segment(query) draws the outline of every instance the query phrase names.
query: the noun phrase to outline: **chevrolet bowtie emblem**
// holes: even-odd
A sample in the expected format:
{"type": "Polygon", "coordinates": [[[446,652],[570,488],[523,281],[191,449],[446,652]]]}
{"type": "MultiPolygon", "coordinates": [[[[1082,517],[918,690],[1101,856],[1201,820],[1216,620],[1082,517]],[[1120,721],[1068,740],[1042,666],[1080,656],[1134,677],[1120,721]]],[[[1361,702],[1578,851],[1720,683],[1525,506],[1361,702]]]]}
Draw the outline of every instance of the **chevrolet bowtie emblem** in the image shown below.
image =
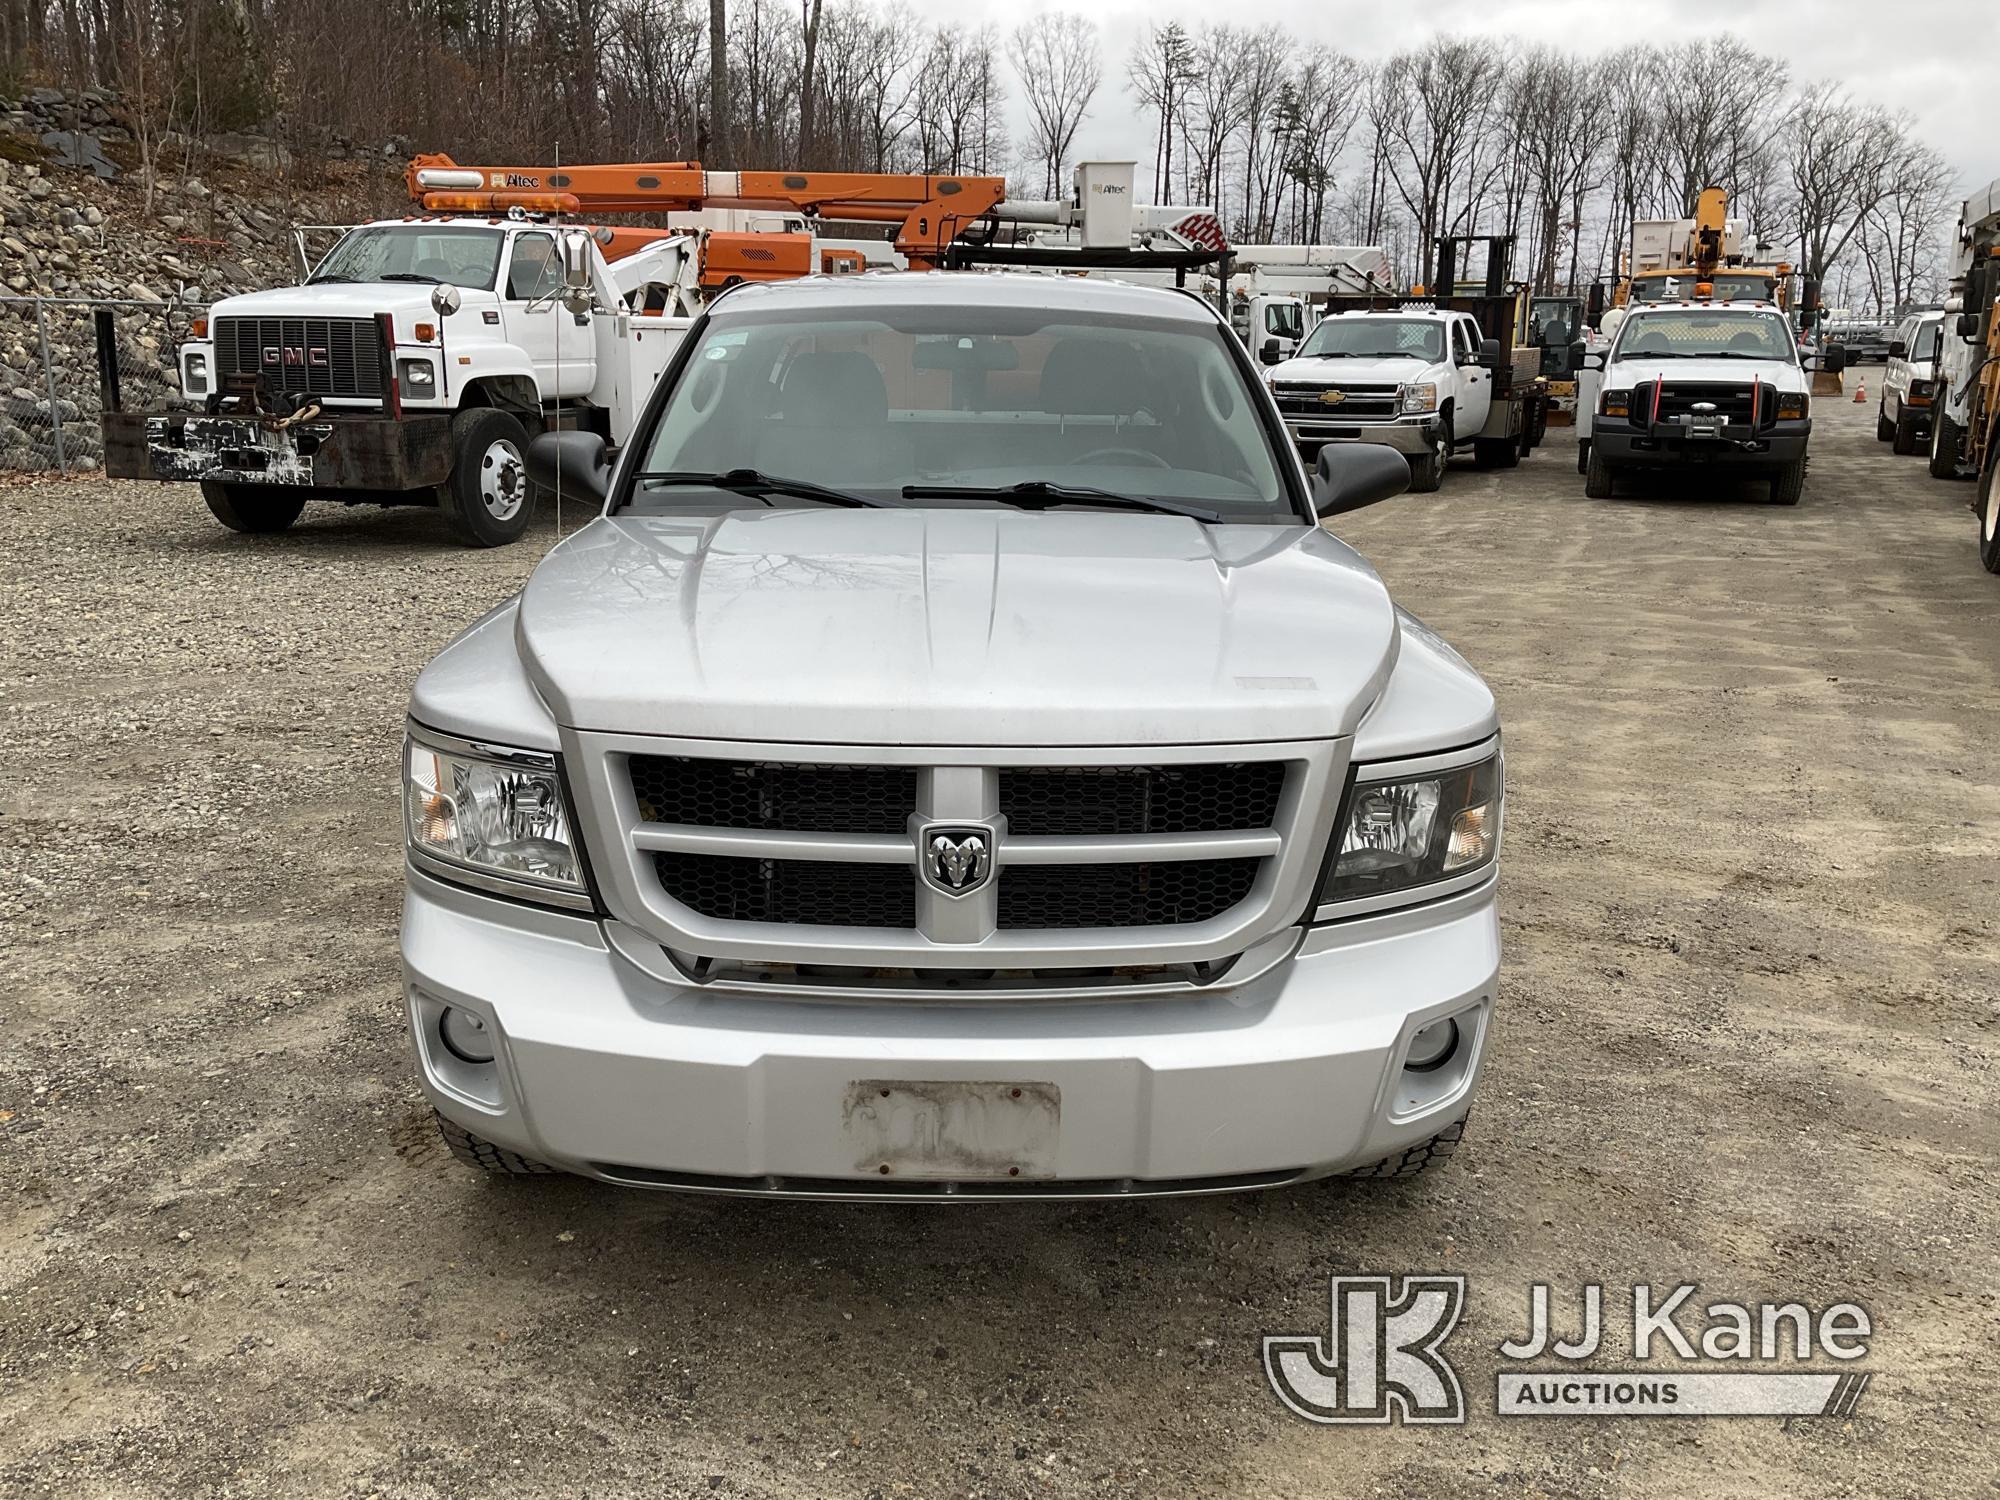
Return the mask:
{"type": "Polygon", "coordinates": [[[1323,391],[1318,398],[1321,404],[1331,406],[1342,404],[1346,398],[1343,391],[1335,389],[1323,391]]]}

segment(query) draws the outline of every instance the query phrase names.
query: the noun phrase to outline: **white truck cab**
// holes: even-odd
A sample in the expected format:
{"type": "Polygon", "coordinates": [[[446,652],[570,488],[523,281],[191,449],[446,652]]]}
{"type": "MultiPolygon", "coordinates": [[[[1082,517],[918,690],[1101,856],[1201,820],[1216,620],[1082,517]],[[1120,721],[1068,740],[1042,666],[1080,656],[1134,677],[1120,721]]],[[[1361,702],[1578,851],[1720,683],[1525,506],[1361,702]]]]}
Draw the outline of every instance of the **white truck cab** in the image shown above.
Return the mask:
{"type": "Polygon", "coordinates": [[[356,226],[341,238],[302,284],[223,299],[213,305],[176,356],[182,391],[195,413],[106,412],[106,471],[117,477],[198,481],[211,511],[233,531],[270,532],[291,525],[308,499],[439,505],[460,539],[479,546],[509,542],[526,530],[534,504],[523,458],[530,435],[552,427],[579,427],[620,443],[692,319],[698,239],[675,233],[556,226],[519,216],[406,218],[356,226]]]}
{"type": "Polygon", "coordinates": [[[1482,463],[1503,466],[1518,459],[1523,448],[1519,427],[1493,432],[1495,383],[1501,367],[1499,343],[1484,337],[1477,321],[1466,312],[1432,306],[1407,306],[1399,309],[1335,312],[1322,320],[1293,357],[1268,369],[1266,378],[1293,439],[1309,453],[1330,442],[1368,442],[1389,445],[1409,458],[1414,491],[1437,491],[1452,453],[1470,447],[1482,463]]]}
{"type": "Polygon", "coordinates": [[[1877,439],[1891,443],[1897,455],[1914,455],[1928,441],[1938,382],[1941,330],[1945,315],[1940,311],[1927,311],[1906,316],[1893,333],[1878,406],[1877,439]]]}

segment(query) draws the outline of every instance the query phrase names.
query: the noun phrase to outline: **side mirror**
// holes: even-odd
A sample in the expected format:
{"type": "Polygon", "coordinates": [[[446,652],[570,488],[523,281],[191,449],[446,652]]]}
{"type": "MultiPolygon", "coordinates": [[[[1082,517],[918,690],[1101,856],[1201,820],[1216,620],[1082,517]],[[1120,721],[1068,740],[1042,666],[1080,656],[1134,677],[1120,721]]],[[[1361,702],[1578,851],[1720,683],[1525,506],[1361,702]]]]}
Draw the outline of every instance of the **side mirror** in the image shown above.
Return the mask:
{"type": "Polygon", "coordinates": [[[441,318],[448,318],[459,310],[462,303],[462,295],[458,286],[447,283],[441,283],[433,287],[429,299],[434,312],[441,318]]]}
{"type": "Polygon", "coordinates": [[[1890,342],[1888,354],[1889,359],[1901,359],[1907,356],[1908,348],[1906,342],[1899,340],[1890,342]]]}
{"type": "Polygon", "coordinates": [[[605,440],[595,433],[573,430],[540,433],[530,440],[525,458],[528,475],[535,484],[551,492],[559,488],[601,504],[608,498],[613,467],[605,440]]]}
{"type": "Polygon", "coordinates": [[[1604,349],[1585,352],[1582,356],[1580,368],[1602,371],[1605,366],[1607,355],[1604,349]]]}
{"type": "Polygon", "coordinates": [[[561,300],[567,310],[579,317],[587,316],[594,308],[595,296],[591,275],[591,237],[584,232],[565,235],[563,242],[564,266],[564,283],[561,300]]]}
{"type": "Polygon", "coordinates": [[[1500,345],[1498,340],[1490,338],[1480,340],[1478,352],[1478,364],[1488,368],[1497,368],[1500,361],[1500,345]]]}
{"type": "Polygon", "coordinates": [[[1580,341],[1570,343],[1567,347],[1566,372],[1572,377],[1586,365],[1586,346],[1580,341]]]}
{"type": "Polygon", "coordinates": [[[1976,311],[1966,311],[1959,314],[1956,325],[1957,334],[1962,340],[1973,341],[1979,337],[1980,316],[1976,311]]]}
{"type": "Polygon", "coordinates": [[[1402,454],[1385,445],[1368,443],[1336,443],[1319,448],[1310,484],[1315,512],[1322,519],[1362,508],[1405,492],[1411,479],[1408,461],[1402,454]]]}
{"type": "Polygon", "coordinates": [[[1840,373],[1845,369],[1847,362],[1847,352],[1844,346],[1837,344],[1830,344],[1822,351],[1822,368],[1830,373],[1840,373]]]}
{"type": "Polygon", "coordinates": [[[1274,365],[1281,362],[1282,356],[1279,340],[1273,337],[1265,339],[1260,348],[1259,355],[1260,362],[1265,365],[1274,365]]]}

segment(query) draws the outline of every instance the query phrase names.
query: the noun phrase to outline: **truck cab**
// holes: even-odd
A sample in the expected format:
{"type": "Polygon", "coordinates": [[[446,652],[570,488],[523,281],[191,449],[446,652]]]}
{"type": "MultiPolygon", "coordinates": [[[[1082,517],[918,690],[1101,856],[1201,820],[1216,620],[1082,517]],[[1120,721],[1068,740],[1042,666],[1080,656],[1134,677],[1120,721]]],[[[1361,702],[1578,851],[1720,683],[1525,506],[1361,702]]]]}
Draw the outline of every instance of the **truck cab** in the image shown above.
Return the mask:
{"type": "Polygon", "coordinates": [[[1263,293],[1247,294],[1239,289],[1230,301],[1230,326],[1263,363],[1274,364],[1293,355],[1306,336],[1306,311],[1303,299],[1296,296],[1263,293]]]}
{"type": "Polygon", "coordinates": [[[1928,438],[1937,390],[1943,312],[1913,313],[1902,320],[1892,335],[1878,408],[1876,438],[1891,443],[1897,455],[1913,455],[1928,438]]]}
{"type": "Polygon", "coordinates": [[[211,512],[229,529],[251,533],[283,530],[309,500],[437,505],[463,542],[496,546],[524,533],[536,502],[523,459],[530,437],[553,426],[582,427],[619,442],[689,323],[686,293],[697,271],[697,238],[660,231],[591,230],[512,215],[428,216],[375,222],[351,228],[298,285],[221,299],[197,322],[175,358],[187,412],[129,413],[108,402],[105,423],[107,471],[117,477],[198,481],[211,512]]]}

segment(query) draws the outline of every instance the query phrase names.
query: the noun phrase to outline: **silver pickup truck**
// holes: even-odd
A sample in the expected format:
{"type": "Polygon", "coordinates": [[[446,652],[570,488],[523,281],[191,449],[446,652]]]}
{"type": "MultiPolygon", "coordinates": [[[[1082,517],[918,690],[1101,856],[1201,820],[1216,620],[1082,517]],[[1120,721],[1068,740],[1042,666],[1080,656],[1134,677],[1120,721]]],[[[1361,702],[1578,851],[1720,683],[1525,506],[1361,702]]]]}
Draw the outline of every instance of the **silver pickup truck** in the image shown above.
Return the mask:
{"type": "Polygon", "coordinates": [[[692,328],[615,467],[593,434],[552,432],[530,446],[536,477],[603,500],[602,516],[551,550],[522,591],[458,637],[420,675],[408,714],[403,962],[417,1073],[462,1160],[497,1173],[568,1171],[630,1186],[820,1197],[1110,1197],[1267,1187],[1338,1173],[1406,1174],[1448,1155],[1459,1140],[1489,1036],[1500,956],[1494,897],[1503,808],[1499,727],[1491,692],[1320,520],[1403,491],[1405,458],[1371,445],[1326,447],[1308,472],[1247,355],[1212,309],[1188,295],[1097,281],[971,272],[816,279],[732,291],[692,328]]]}

